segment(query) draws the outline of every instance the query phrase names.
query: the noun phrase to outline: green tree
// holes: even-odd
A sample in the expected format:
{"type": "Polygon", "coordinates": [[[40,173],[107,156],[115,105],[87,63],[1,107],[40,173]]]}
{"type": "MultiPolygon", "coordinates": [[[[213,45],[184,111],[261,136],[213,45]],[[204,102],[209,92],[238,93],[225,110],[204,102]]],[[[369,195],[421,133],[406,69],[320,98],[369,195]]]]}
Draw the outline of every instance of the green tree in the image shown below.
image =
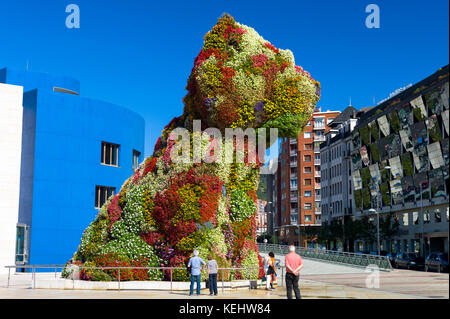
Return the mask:
{"type": "Polygon", "coordinates": [[[391,240],[392,238],[393,237],[397,235],[399,231],[399,221],[397,217],[398,216],[393,217],[393,214],[389,213],[384,215],[384,218],[381,214],[380,219],[380,239],[383,240],[391,240]]]}
{"type": "Polygon", "coordinates": [[[376,241],[376,226],[373,221],[370,220],[368,216],[362,216],[360,219],[355,221],[356,232],[357,234],[357,239],[365,241],[372,243],[376,241]]]}

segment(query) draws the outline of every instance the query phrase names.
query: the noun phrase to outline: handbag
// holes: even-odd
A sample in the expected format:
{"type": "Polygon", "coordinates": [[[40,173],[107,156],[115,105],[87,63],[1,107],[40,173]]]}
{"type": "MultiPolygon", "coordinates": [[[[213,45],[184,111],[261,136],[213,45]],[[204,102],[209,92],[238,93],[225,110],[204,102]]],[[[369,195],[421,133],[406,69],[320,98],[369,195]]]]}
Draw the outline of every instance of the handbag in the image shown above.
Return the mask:
{"type": "Polygon", "coordinates": [[[189,277],[191,274],[191,268],[193,267],[189,266],[186,268],[186,270],[189,277]]]}

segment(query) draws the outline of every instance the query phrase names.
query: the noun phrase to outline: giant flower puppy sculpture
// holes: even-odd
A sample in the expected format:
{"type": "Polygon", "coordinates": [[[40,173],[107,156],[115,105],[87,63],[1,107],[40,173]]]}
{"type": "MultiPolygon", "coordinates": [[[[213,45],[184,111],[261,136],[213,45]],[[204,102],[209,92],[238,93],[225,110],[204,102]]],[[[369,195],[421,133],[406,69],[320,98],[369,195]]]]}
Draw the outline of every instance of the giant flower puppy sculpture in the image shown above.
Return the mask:
{"type": "MultiPolygon", "coordinates": [[[[94,267],[132,266],[153,267],[184,267],[195,248],[204,259],[210,252],[218,262],[219,267],[260,267],[261,261],[256,243],[256,192],[259,178],[260,158],[251,152],[248,137],[243,140],[244,148],[239,151],[237,139],[225,140],[226,129],[278,129],[278,136],[296,138],[311,116],[320,95],[320,85],[302,68],[296,65],[291,51],[278,49],[259,35],[253,28],[237,23],[230,15],[224,15],[204,38],[204,45],[197,57],[187,83],[187,94],[184,98],[184,112],[166,126],[156,144],[153,155],[147,158],[124,184],[116,195],[108,199],[93,222],[85,230],[77,251],[68,263],[94,267]],[[173,159],[182,153],[182,146],[188,150],[183,162],[173,159]],[[206,128],[215,128],[221,135],[205,134],[206,128]],[[172,133],[181,130],[186,132],[184,140],[172,133]],[[232,160],[225,160],[225,149],[233,153],[232,160]],[[213,157],[214,161],[204,161],[205,155],[213,157]],[[238,161],[240,151],[244,161],[238,161]],[[220,153],[218,144],[223,145],[220,153]]],[[[131,269],[121,271],[121,280],[160,280],[164,279],[187,280],[186,270],[171,271],[131,269]]],[[[84,280],[117,280],[118,271],[86,269],[81,272],[84,280]]],[[[227,278],[256,278],[260,276],[259,270],[224,272],[227,278]]]]}

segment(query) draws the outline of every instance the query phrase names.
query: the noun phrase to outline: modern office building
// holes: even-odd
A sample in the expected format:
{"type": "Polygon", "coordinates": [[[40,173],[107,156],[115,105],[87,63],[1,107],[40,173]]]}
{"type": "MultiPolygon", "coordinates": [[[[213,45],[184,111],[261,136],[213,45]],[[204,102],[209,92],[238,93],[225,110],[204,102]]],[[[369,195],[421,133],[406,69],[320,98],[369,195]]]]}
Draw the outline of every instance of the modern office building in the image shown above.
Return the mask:
{"type": "Polygon", "coordinates": [[[306,227],[310,227],[319,228],[321,223],[321,195],[320,144],[325,141],[325,134],[330,128],[330,123],[341,113],[338,111],[329,111],[323,112],[318,107],[313,114],[311,119],[306,126],[297,139],[284,139],[281,144],[279,159],[279,168],[277,173],[278,183],[280,188],[279,195],[277,199],[279,211],[278,216],[278,224],[275,230],[281,242],[293,242],[305,247],[307,239],[304,235],[306,227]]]}
{"type": "Polygon", "coordinates": [[[80,83],[75,79],[28,71],[21,71],[5,68],[0,70],[0,174],[0,272],[5,271],[4,265],[25,264],[64,264],[76,250],[84,230],[94,218],[107,197],[119,190],[124,181],[133,173],[133,168],[143,159],[144,143],[144,121],[142,117],[124,107],[80,96],[80,83]]]}
{"type": "MultiPolygon", "coordinates": [[[[368,216],[376,222],[378,212],[385,219],[389,214],[392,218],[392,230],[398,230],[389,237],[381,231],[381,250],[403,252],[419,252],[423,256],[433,252],[448,252],[449,188],[449,71],[448,64],[430,76],[395,96],[383,102],[373,109],[362,115],[352,133],[352,173],[355,216],[368,216]]],[[[377,251],[377,241],[360,241],[356,250],[377,251]]]]}

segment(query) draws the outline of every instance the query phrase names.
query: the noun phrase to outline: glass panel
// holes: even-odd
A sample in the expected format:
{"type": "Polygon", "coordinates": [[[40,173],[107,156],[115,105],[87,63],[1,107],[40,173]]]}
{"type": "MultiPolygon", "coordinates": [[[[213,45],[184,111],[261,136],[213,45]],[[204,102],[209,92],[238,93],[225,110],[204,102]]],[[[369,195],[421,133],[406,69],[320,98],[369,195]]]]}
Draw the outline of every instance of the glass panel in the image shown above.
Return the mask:
{"type": "Polygon", "coordinates": [[[438,209],[436,209],[434,213],[434,222],[436,223],[440,223],[442,221],[441,214],[440,210],[438,209]]]}
{"type": "Polygon", "coordinates": [[[111,165],[117,165],[117,147],[116,145],[112,145],[111,148],[112,150],[111,165]]]}
{"type": "Polygon", "coordinates": [[[419,213],[416,211],[414,211],[413,214],[413,221],[415,225],[418,225],[419,223],[419,213]]]}
{"type": "Polygon", "coordinates": [[[105,164],[110,165],[111,163],[111,149],[110,145],[106,145],[105,162],[104,162],[105,164]]]}
{"type": "Polygon", "coordinates": [[[95,191],[95,207],[99,207],[99,188],[100,187],[96,186],[95,191]]]}
{"type": "Polygon", "coordinates": [[[25,233],[25,228],[22,226],[17,226],[16,231],[16,254],[24,254],[25,233]]]}

